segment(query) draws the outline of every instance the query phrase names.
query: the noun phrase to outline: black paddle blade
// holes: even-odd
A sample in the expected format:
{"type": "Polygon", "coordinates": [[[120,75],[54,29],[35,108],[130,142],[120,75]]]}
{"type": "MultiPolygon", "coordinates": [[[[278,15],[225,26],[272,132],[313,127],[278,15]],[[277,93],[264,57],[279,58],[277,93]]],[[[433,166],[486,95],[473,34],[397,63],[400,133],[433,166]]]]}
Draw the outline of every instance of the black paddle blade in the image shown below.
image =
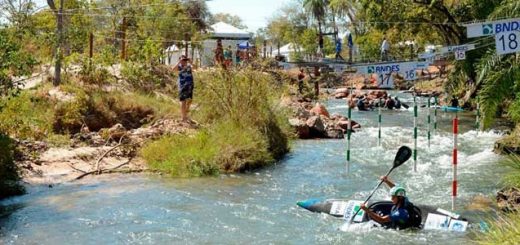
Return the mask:
{"type": "Polygon", "coordinates": [[[412,151],[409,147],[405,146],[402,146],[398,151],[395,158],[393,165],[393,168],[397,168],[398,167],[408,160],[409,160],[412,155],[412,151]]]}

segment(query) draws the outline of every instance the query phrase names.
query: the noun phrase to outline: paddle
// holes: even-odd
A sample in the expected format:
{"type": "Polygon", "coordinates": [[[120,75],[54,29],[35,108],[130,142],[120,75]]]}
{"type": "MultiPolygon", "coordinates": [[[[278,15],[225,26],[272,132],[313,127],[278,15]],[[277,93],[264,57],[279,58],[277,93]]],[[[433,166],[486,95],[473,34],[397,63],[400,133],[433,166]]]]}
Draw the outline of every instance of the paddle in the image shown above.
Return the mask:
{"type": "MultiPolygon", "coordinates": [[[[392,168],[391,168],[385,176],[386,177],[395,169],[400,166],[404,163],[410,158],[412,154],[412,150],[408,147],[406,146],[402,146],[398,151],[395,157],[392,168]]],[[[383,182],[383,180],[382,179],[376,187],[375,187],[371,193],[364,202],[365,205],[371,197],[372,197],[376,190],[380,187],[383,182]]],[[[355,214],[351,217],[348,223],[351,223],[358,213],[360,209],[358,209],[355,214]]]]}
{"type": "Polygon", "coordinates": [[[401,102],[401,105],[406,109],[410,108],[409,107],[409,105],[405,103],[401,102]]]}

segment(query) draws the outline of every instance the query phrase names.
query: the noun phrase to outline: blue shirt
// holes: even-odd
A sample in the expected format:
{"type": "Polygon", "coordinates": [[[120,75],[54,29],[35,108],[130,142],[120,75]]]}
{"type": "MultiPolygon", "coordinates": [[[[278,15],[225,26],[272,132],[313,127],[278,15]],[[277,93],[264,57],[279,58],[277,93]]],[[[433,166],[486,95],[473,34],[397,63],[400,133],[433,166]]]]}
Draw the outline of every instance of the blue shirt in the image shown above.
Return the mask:
{"type": "Polygon", "coordinates": [[[180,63],[178,67],[179,73],[179,79],[178,81],[180,86],[183,87],[186,85],[191,85],[193,84],[193,80],[192,69],[191,65],[188,65],[184,67],[183,67],[180,63]]]}
{"type": "Polygon", "coordinates": [[[410,218],[410,215],[406,207],[408,205],[408,199],[405,199],[404,205],[403,206],[398,208],[394,205],[391,210],[390,214],[390,218],[393,227],[406,227],[408,222],[410,218]]]}

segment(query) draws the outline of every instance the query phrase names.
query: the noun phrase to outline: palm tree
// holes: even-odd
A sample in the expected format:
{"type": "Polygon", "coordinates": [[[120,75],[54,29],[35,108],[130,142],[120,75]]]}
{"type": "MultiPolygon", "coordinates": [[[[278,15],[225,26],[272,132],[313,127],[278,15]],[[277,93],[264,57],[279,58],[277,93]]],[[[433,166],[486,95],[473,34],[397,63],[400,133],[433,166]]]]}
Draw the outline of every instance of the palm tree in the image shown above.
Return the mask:
{"type": "Polygon", "coordinates": [[[355,0],[330,0],[329,6],[335,14],[338,14],[341,18],[341,16],[345,16],[349,18],[351,22],[355,20],[355,13],[357,6],[355,5],[357,5],[355,0]]]}
{"type": "Polygon", "coordinates": [[[318,20],[318,27],[320,38],[322,34],[322,23],[325,17],[326,13],[326,9],[328,5],[329,0],[303,0],[303,5],[307,12],[311,13],[314,19],[318,20]]]}

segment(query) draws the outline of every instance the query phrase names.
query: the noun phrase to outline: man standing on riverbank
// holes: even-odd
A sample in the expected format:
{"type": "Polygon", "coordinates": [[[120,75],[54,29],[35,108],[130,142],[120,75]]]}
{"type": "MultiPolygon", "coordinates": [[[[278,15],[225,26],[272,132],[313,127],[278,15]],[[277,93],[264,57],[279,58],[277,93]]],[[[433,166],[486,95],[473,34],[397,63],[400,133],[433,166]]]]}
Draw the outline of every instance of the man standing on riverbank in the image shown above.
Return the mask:
{"type": "Polygon", "coordinates": [[[388,56],[390,48],[390,45],[385,36],[384,38],[381,47],[381,60],[384,61],[388,61],[388,56]]]}
{"type": "Polygon", "coordinates": [[[179,99],[181,102],[181,116],[183,122],[192,123],[188,116],[189,111],[193,97],[194,81],[193,77],[191,60],[184,55],[182,55],[178,63],[174,66],[174,71],[178,72],[178,79],[179,99]]]}

